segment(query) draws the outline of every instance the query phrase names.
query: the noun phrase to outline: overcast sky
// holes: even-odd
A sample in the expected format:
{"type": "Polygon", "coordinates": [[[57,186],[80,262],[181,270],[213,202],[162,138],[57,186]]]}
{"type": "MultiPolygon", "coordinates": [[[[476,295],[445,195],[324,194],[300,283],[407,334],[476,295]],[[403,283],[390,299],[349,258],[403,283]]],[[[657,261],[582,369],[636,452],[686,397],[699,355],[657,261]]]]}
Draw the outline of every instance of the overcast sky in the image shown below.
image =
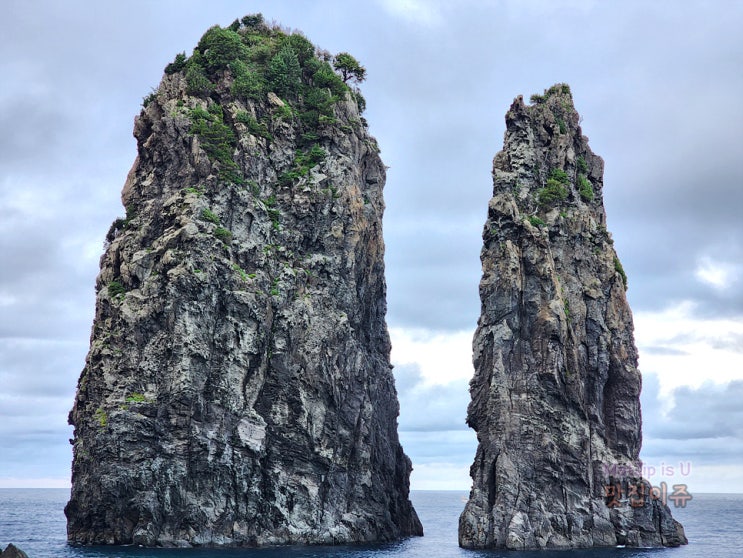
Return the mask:
{"type": "Polygon", "coordinates": [[[606,160],[604,193],[610,231],[627,274],[643,374],[644,459],[654,482],[687,482],[690,492],[743,491],[743,157],[743,1],[465,0],[188,1],[4,0],[0,26],[0,486],[68,486],[71,455],[66,417],[87,350],[94,305],[94,283],[106,229],[123,211],[119,194],[136,152],[131,126],[143,99],[160,80],[164,66],[180,51],[190,52],[206,28],[255,12],[303,32],[316,44],[332,52],[350,51],[367,67],[367,118],[388,166],[385,227],[389,314],[401,407],[401,439],[414,464],[413,488],[467,488],[476,439],[464,423],[471,373],[471,338],[478,318],[481,234],[491,190],[491,158],[502,146],[505,113],[515,96],[541,92],[556,82],[569,82],[592,149],[606,160]],[[674,466],[676,475],[660,474],[663,466],[674,466]]]}

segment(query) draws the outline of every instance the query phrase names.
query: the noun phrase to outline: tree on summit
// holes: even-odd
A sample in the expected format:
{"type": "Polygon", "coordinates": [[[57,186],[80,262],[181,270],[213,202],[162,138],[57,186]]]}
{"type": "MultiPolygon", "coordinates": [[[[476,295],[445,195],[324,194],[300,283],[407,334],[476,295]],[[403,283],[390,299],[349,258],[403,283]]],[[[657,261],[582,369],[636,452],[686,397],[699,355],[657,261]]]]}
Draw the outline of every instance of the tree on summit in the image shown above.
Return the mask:
{"type": "Polygon", "coordinates": [[[333,62],[334,68],[341,73],[342,78],[345,84],[350,79],[358,83],[364,82],[366,75],[366,70],[353,56],[346,52],[343,52],[336,55],[333,62]]]}
{"type": "Polygon", "coordinates": [[[301,67],[296,53],[289,44],[285,44],[271,60],[269,64],[267,74],[269,82],[274,92],[281,96],[287,97],[295,94],[301,86],[301,67]]]}

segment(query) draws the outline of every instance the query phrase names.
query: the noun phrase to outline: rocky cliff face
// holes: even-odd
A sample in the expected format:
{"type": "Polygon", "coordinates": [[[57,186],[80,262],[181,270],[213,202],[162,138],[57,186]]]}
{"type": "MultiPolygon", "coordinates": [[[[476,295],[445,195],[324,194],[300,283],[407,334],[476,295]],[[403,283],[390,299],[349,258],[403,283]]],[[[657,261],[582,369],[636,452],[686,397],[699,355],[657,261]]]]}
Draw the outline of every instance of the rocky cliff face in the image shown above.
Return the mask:
{"type": "MultiPolygon", "coordinates": [[[[72,498],[66,508],[69,542],[82,544],[203,545],[252,545],[381,541],[423,533],[408,497],[410,465],[397,436],[398,404],[389,360],[382,233],[384,167],[362,117],[363,98],[331,68],[332,56],[316,50],[304,37],[266,26],[260,16],[249,16],[225,29],[211,28],[189,58],[179,54],[135,121],[138,155],[121,194],[128,215],[112,225],[97,284],[97,303],[89,353],[69,422],[75,426],[72,498]]],[[[347,81],[364,76],[349,56],[336,64],[347,81]]]]}
{"type": "Polygon", "coordinates": [[[652,496],[649,484],[640,477],[641,418],[639,400],[641,382],[633,336],[632,316],[625,296],[626,278],[612,245],[602,201],[603,160],[592,153],[581,131],[569,87],[557,84],[527,106],[519,96],[507,112],[504,148],[493,159],[494,190],[483,235],[481,295],[482,312],[474,339],[474,375],[467,423],[477,431],[479,444],[471,473],[474,485],[459,524],[460,546],[474,548],[496,547],[514,549],[610,546],[676,546],[686,542],[681,525],[674,521],[667,506],[652,496]]]}

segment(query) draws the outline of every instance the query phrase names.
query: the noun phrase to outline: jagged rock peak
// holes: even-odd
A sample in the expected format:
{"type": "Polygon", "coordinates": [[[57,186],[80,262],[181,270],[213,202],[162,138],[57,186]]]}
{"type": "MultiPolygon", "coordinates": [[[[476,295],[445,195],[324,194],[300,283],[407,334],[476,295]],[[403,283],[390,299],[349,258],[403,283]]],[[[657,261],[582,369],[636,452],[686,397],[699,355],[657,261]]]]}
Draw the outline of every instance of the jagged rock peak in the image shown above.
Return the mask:
{"type": "Polygon", "coordinates": [[[23,551],[12,544],[9,544],[4,551],[0,551],[0,558],[29,558],[27,554],[23,551]]]}
{"type": "Polygon", "coordinates": [[[138,154],[122,191],[126,217],[113,222],[101,262],[91,345],[69,421],[75,426],[71,499],[66,508],[69,542],[79,544],[135,544],[152,546],[313,544],[382,541],[423,533],[408,497],[411,465],[397,438],[398,403],[389,358],[382,234],[384,167],[362,115],[364,100],[354,82],[363,81],[365,69],[346,52],[333,57],[313,46],[304,36],[266,25],[258,14],[206,32],[191,56],[178,55],[134,122],[138,154]]]}
{"type": "Polygon", "coordinates": [[[581,130],[569,86],[560,83],[531,98],[532,104],[525,104],[522,97],[515,99],[507,114],[504,147],[493,159],[494,188],[483,233],[481,296],[481,314],[473,343],[475,373],[470,385],[471,397],[467,422],[477,433],[479,444],[471,472],[474,485],[458,526],[461,547],[523,549],[610,546],[674,546],[687,543],[682,529],[663,502],[652,497],[650,484],[640,474],[641,420],[639,396],[641,387],[631,312],[625,296],[627,281],[607,230],[603,201],[603,160],[591,151],[581,130]]]}

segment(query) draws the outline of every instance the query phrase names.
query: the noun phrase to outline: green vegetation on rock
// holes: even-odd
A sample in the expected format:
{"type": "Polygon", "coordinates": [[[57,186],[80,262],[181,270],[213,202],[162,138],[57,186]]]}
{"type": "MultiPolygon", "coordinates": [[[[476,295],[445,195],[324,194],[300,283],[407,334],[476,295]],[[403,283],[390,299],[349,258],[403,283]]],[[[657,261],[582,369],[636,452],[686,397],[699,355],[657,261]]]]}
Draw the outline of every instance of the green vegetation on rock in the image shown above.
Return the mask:
{"type": "Polygon", "coordinates": [[[534,104],[541,104],[546,102],[551,97],[557,95],[566,95],[572,98],[572,94],[569,85],[565,83],[560,83],[552,86],[544,91],[543,95],[535,94],[531,95],[530,102],[534,104]]]}
{"type": "Polygon", "coordinates": [[[267,86],[265,81],[259,73],[250,69],[248,65],[242,60],[235,60],[229,65],[234,79],[231,89],[232,94],[239,98],[259,100],[265,95],[267,86]]]}
{"type": "Polygon", "coordinates": [[[206,76],[202,66],[197,62],[191,59],[185,66],[186,70],[185,75],[187,86],[187,92],[192,95],[197,96],[208,96],[214,89],[214,85],[206,76]]]}
{"type": "Polygon", "coordinates": [[[569,184],[569,178],[564,170],[557,168],[552,170],[549,177],[546,182],[546,186],[537,191],[537,200],[540,206],[545,207],[551,206],[558,202],[566,200],[568,195],[567,185],[569,184]]]}
{"type": "Polygon", "coordinates": [[[167,75],[170,75],[182,71],[186,67],[186,63],[187,57],[185,52],[180,52],[182,53],[177,54],[173,62],[167,65],[164,70],[167,75]]]}
{"type": "Polygon", "coordinates": [[[614,260],[614,267],[616,272],[620,274],[625,290],[627,290],[628,286],[628,281],[627,276],[619,259],[615,255],[614,260]]]}
{"type": "Polygon", "coordinates": [[[126,293],[126,289],[121,282],[114,280],[109,283],[107,289],[109,295],[113,298],[117,297],[122,296],[126,293]]]}
{"type": "Polygon", "coordinates": [[[282,174],[280,181],[284,184],[288,184],[301,177],[308,176],[311,169],[315,166],[323,161],[327,156],[327,152],[316,144],[306,150],[301,150],[296,153],[292,169],[282,174]]]}
{"type": "Polygon", "coordinates": [[[197,46],[197,51],[202,55],[199,61],[210,75],[227,68],[231,62],[244,58],[248,55],[248,48],[244,43],[241,36],[230,28],[224,29],[218,26],[213,26],[202,36],[197,46]]]}
{"type": "Polygon", "coordinates": [[[204,150],[212,161],[219,163],[220,167],[219,174],[220,178],[237,183],[241,182],[238,166],[233,159],[233,155],[237,142],[235,134],[230,126],[225,124],[222,108],[219,104],[214,103],[209,106],[208,112],[199,107],[190,110],[190,116],[192,123],[190,131],[200,139],[204,150]]]}
{"type": "Polygon", "coordinates": [[[351,80],[358,82],[364,81],[366,74],[366,70],[353,56],[346,52],[342,52],[335,56],[333,65],[336,70],[340,71],[344,82],[345,83],[351,80]]]}
{"type": "Polygon", "coordinates": [[[240,111],[236,116],[237,121],[246,125],[249,131],[252,135],[262,137],[271,141],[273,138],[269,131],[266,122],[260,122],[248,113],[244,111],[240,111]]]}
{"type": "Polygon", "coordinates": [[[528,217],[528,220],[532,226],[536,227],[540,227],[545,226],[546,223],[540,218],[537,216],[533,215],[528,217]]]}
{"type": "Polygon", "coordinates": [[[214,231],[214,235],[225,244],[228,245],[232,240],[233,235],[231,231],[223,227],[217,227],[214,231]]]}
{"type": "Polygon", "coordinates": [[[243,281],[248,281],[249,277],[247,273],[238,263],[234,263],[232,267],[233,267],[233,270],[237,272],[240,277],[243,281]]]}
{"type": "Polygon", "coordinates": [[[205,207],[201,214],[201,219],[218,225],[220,224],[220,219],[218,215],[217,215],[209,209],[205,207]]]}
{"type": "Polygon", "coordinates": [[[98,424],[101,428],[105,428],[108,424],[108,416],[106,412],[105,412],[103,408],[99,407],[94,413],[94,417],[98,424]]]}
{"type": "MultiPolygon", "coordinates": [[[[181,74],[185,78],[187,94],[206,100],[207,111],[200,107],[192,108],[188,114],[192,122],[191,132],[198,137],[204,150],[212,161],[219,165],[219,178],[241,185],[246,181],[233,158],[237,144],[236,121],[245,124],[252,135],[272,141],[273,126],[276,120],[290,121],[298,128],[298,143],[303,152],[309,153],[328,136],[327,128],[337,124],[334,106],[346,98],[356,103],[360,113],[365,109],[365,100],[357,88],[348,84],[364,82],[367,70],[351,55],[344,51],[334,56],[319,50],[302,34],[266,24],[261,14],[254,14],[235,21],[228,27],[212,26],[202,37],[190,57],[181,52],[165,69],[167,75],[181,74]],[[274,109],[269,118],[261,117],[257,119],[247,112],[225,114],[232,99],[244,102],[264,102],[270,99],[274,109]],[[216,91],[216,84],[226,82],[229,86],[228,92],[223,89],[216,91]]],[[[294,169],[284,173],[283,179],[306,175],[306,165],[299,161],[294,169]]]]}
{"type": "Polygon", "coordinates": [[[272,57],[267,69],[267,75],[269,88],[274,92],[281,97],[294,98],[300,90],[302,83],[302,71],[297,54],[288,42],[272,57]]]}
{"type": "Polygon", "coordinates": [[[594,191],[591,183],[584,174],[579,174],[577,179],[579,193],[581,197],[584,201],[589,202],[593,201],[594,197],[594,191]]]}

